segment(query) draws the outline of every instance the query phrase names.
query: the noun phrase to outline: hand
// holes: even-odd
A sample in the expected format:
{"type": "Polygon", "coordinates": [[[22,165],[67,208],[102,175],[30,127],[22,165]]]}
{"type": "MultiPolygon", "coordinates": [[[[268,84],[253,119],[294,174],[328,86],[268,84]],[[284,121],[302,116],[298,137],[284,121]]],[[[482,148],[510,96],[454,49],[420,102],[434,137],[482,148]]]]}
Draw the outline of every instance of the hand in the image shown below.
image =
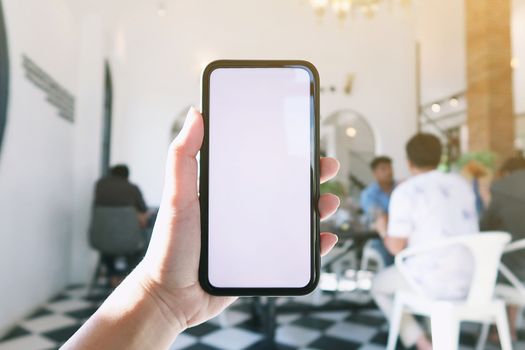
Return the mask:
{"type": "MultiPolygon", "coordinates": [[[[61,349],[157,349],[168,348],[178,334],[188,327],[196,325],[213,317],[223,310],[234,301],[235,297],[220,297],[212,296],[203,291],[198,281],[198,271],[200,251],[200,215],[197,186],[197,167],[196,156],[201,146],[203,138],[203,122],[200,113],[191,108],[182,131],[170,147],[168,155],[164,189],[161,204],[148,250],[144,259],[139,265],[108,298],[89,320],[85,323],[61,349]]],[[[318,203],[321,219],[326,218],[335,212],[339,204],[339,198],[330,194],[322,195],[318,203]]],[[[321,158],[321,181],[326,181],[335,175],[340,165],[335,159],[321,158]]],[[[324,231],[321,235],[321,255],[327,254],[337,242],[337,236],[324,231]]]]}
{"type": "Polygon", "coordinates": [[[379,233],[380,237],[384,238],[387,236],[388,226],[388,216],[386,213],[382,213],[377,216],[377,217],[374,225],[377,232],[379,233]]]}
{"type": "MultiPolygon", "coordinates": [[[[203,121],[199,112],[192,108],[189,112],[182,130],[169,149],[162,202],[146,257],[139,267],[143,269],[145,280],[144,285],[157,298],[166,304],[172,315],[183,328],[199,324],[215,316],[233,302],[237,298],[211,296],[202,289],[198,281],[198,271],[201,239],[200,224],[200,211],[198,197],[196,156],[200,149],[203,138],[203,121]]],[[[339,204],[338,196],[326,194],[319,199],[319,210],[321,219],[325,219],[335,212],[339,204]]],[[[321,158],[321,182],[327,181],[337,173],[340,164],[333,158],[321,158]]],[[[337,243],[337,236],[324,231],[321,235],[321,255],[325,254],[337,243]]]]}

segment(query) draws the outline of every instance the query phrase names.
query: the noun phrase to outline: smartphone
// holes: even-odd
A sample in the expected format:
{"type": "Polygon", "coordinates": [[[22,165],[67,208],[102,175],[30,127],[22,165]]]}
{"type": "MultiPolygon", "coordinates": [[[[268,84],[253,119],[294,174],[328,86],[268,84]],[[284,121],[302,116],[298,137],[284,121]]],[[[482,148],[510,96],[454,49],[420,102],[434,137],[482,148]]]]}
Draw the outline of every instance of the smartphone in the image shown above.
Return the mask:
{"type": "Polygon", "coordinates": [[[314,290],[319,280],[319,215],[317,207],[319,195],[319,76],[315,67],[307,61],[220,60],[212,62],[204,69],[202,77],[202,113],[204,121],[204,139],[200,154],[200,177],[199,181],[202,235],[199,280],[204,290],[213,295],[251,296],[258,295],[304,295],[314,290]]]}

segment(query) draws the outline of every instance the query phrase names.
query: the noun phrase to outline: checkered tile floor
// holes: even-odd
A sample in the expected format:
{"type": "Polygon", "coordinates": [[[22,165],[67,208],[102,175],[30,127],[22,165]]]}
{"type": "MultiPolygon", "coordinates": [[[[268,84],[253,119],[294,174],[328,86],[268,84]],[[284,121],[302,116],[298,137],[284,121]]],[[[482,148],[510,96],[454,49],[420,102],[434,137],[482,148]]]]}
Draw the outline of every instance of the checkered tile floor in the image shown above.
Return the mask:
{"type": "MultiPolygon", "coordinates": [[[[379,350],[385,347],[388,327],[384,318],[377,309],[362,309],[352,312],[350,307],[346,308],[344,295],[336,300],[324,293],[321,297],[279,298],[277,305],[319,305],[328,306],[335,304],[343,306],[340,311],[277,314],[276,345],[271,345],[265,340],[260,327],[252,318],[250,311],[251,307],[248,299],[241,299],[220,316],[194,328],[189,329],[178,337],[170,349],[199,350],[215,350],[219,349],[238,350],[270,350],[274,349],[333,350],[379,350]]],[[[86,292],[85,287],[70,287],[21,322],[0,340],[0,350],[33,350],[56,349],[67,340],[96,309],[104,298],[104,294],[94,300],[88,300],[84,298],[86,292]]],[[[461,349],[472,349],[476,341],[479,327],[473,324],[465,324],[462,328],[461,349]]],[[[522,341],[515,344],[515,349],[525,349],[525,330],[520,335],[522,341]]],[[[492,345],[489,349],[498,349],[492,345]]]]}

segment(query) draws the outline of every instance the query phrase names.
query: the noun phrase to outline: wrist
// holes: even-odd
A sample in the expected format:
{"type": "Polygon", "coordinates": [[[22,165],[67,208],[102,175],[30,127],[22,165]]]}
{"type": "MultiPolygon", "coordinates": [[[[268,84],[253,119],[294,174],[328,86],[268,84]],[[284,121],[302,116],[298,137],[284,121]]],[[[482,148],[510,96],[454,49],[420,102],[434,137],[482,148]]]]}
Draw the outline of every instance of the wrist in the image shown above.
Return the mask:
{"type": "Polygon", "coordinates": [[[150,284],[138,267],[121,283],[96,312],[62,348],[67,349],[124,349],[138,350],[148,348],[169,348],[176,338],[186,327],[185,319],[174,316],[173,312],[161,301],[154,285],[150,284]]]}
{"type": "Polygon", "coordinates": [[[142,270],[141,265],[139,265],[135,270],[137,280],[140,287],[143,291],[146,298],[154,305],[158,312],[164,319],[166,323],[170,325],[173,333],[177,335],[181,333],[188,328],[187,319],[184,313],[175,306],[170,301],[172,298],[159,283],[142,270]]]}

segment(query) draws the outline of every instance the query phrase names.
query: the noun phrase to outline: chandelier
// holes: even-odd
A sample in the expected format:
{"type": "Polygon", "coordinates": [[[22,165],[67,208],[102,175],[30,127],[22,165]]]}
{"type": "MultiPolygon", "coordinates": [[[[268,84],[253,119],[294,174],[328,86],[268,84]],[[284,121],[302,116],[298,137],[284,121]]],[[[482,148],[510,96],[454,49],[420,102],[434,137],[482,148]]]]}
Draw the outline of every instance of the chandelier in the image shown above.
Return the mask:
{"type": "Polygon", "coordinates": [[[330,8],[339,20],[343,21],[350,15],[354,16],[356,12],[361,12],[366,18],[373,18],[382,5],[385,1],[390,7],[395,1],[404,7],[408,7],[412,1],[410,0],[310,0],[311,5],[319,18],[322,18],[330,8]]]}

